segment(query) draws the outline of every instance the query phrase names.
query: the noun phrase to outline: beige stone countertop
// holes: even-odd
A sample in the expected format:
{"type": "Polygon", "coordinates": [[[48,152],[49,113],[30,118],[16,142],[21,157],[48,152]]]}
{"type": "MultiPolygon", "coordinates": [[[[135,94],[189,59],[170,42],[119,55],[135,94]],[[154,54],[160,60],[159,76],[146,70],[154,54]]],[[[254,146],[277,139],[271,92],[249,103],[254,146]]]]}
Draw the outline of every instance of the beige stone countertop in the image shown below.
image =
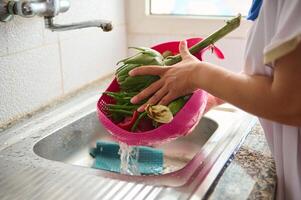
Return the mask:
{"type": "Polygon", "coordinates": [[[240,200],[247,199],[251,200],[264,199],[274,199],[277,178],[276,177],[275,164],[270,151],[262,128],[258,122],[252,129],[243,143],[235,154],[230,159],[208,192],[205,199],[213,200],[218,199],[223,199],[240,200]]]}

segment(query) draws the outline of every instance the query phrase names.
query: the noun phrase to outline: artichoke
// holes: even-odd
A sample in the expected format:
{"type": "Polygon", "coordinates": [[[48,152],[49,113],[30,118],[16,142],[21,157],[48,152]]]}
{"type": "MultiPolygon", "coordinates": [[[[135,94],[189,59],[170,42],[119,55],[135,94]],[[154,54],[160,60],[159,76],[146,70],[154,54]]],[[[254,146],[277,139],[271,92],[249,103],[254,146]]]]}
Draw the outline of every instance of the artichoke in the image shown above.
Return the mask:
{"type": "Polygon", "coordinates": [[[122,63],[122,66],[120,67],[116,70],[116,74],[117,82],[119,83],[121,90],[125,91],[132,92],[140,91],[148,86],[152,83],[159,79],[159,77],[155,76],[143,76],[131,77],[128,75],[129,71],[130,71],[135,68],[144,65],[155,65],[164,66],[163,57],[159,52],[150,48],[140,47],[141,48],[134,47],[130,47],[137,50],[138,52],[137,54],[131,57],[125,59],[118,62],[118,64],[122,63]]]}

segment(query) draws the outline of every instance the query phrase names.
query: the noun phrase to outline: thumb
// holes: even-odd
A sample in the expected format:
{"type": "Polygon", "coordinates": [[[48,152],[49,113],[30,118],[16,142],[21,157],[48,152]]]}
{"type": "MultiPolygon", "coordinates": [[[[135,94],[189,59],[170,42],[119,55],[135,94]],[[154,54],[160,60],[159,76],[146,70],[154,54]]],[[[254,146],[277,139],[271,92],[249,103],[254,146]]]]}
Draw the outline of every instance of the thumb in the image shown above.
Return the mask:
{"type": "Polygon", "coordinates": [[[180,54],[182,58],[183,59],[184,59],[190,56],[191,55],[187,46],[187,44],[186,40],[184,40],[180,42],[179,47],[180,54]]]}

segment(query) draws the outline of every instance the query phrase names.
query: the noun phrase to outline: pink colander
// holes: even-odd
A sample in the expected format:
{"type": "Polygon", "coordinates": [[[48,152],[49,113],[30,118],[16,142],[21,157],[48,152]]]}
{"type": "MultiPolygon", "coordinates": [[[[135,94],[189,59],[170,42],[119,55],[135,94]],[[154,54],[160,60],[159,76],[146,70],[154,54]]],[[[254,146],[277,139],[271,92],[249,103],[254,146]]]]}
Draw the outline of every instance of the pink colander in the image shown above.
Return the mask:
{"type": "MultiPolygon", "coordinates": [[[[136,145],[134,146],[142,145],[149,146],[164,143],[177,138],[177,137],[186,135],[191,132],[198,123],[205,109],[207,101],[207,93],[202,90],[196,90],[192,95],[181,110],[176,114],[171,122],[167,124],[164,124],[155,129],[148,131],[136,133],[130,132],[121,128],[114,123],[107,115],[105,108],[106,104],[114,103],[112,99],[106,95],[102,95],[99,100],[97,104],[97,108],[98,116],[99,120],[107,130],[109,132],[119,141],[125,143],[129,145],[136,145]]],[[[179,52],[178,48],[179,44],[179,41],[174,41],[160,44],[156,46],[151,47],[161,53],[168,50],[175,54],[179,52]]],[[[119,91],[119,86],[115,78],[109,86],[106,91],[114,92],[119,91]]],[[[202,40],[202,38],[193,38],[187,40],[188,47],[192,46],[202,40]]],[[[202,60],[202,53],[207,49],[205,49],[195,55],[198,59],[202,60]]]]}

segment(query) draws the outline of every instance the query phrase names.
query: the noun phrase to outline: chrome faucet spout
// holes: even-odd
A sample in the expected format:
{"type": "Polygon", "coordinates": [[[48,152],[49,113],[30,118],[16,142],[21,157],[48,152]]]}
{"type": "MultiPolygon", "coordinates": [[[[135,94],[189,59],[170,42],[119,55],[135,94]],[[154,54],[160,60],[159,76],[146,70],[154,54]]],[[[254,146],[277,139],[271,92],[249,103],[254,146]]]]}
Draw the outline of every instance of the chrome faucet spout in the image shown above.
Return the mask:
{"type": "Polygon", "coordinates": [[[96,20],[83,22],[68,24],[55,24],[54,21],[54,17],[45,17],[45,24],[46,28],[48,28],[53,31],[63,31],[79,29],[92,27],[96,27],[101,28],[104,32],[108,32],[112,30],[113,28],[111,21],[103,20],[96,20]]]}

